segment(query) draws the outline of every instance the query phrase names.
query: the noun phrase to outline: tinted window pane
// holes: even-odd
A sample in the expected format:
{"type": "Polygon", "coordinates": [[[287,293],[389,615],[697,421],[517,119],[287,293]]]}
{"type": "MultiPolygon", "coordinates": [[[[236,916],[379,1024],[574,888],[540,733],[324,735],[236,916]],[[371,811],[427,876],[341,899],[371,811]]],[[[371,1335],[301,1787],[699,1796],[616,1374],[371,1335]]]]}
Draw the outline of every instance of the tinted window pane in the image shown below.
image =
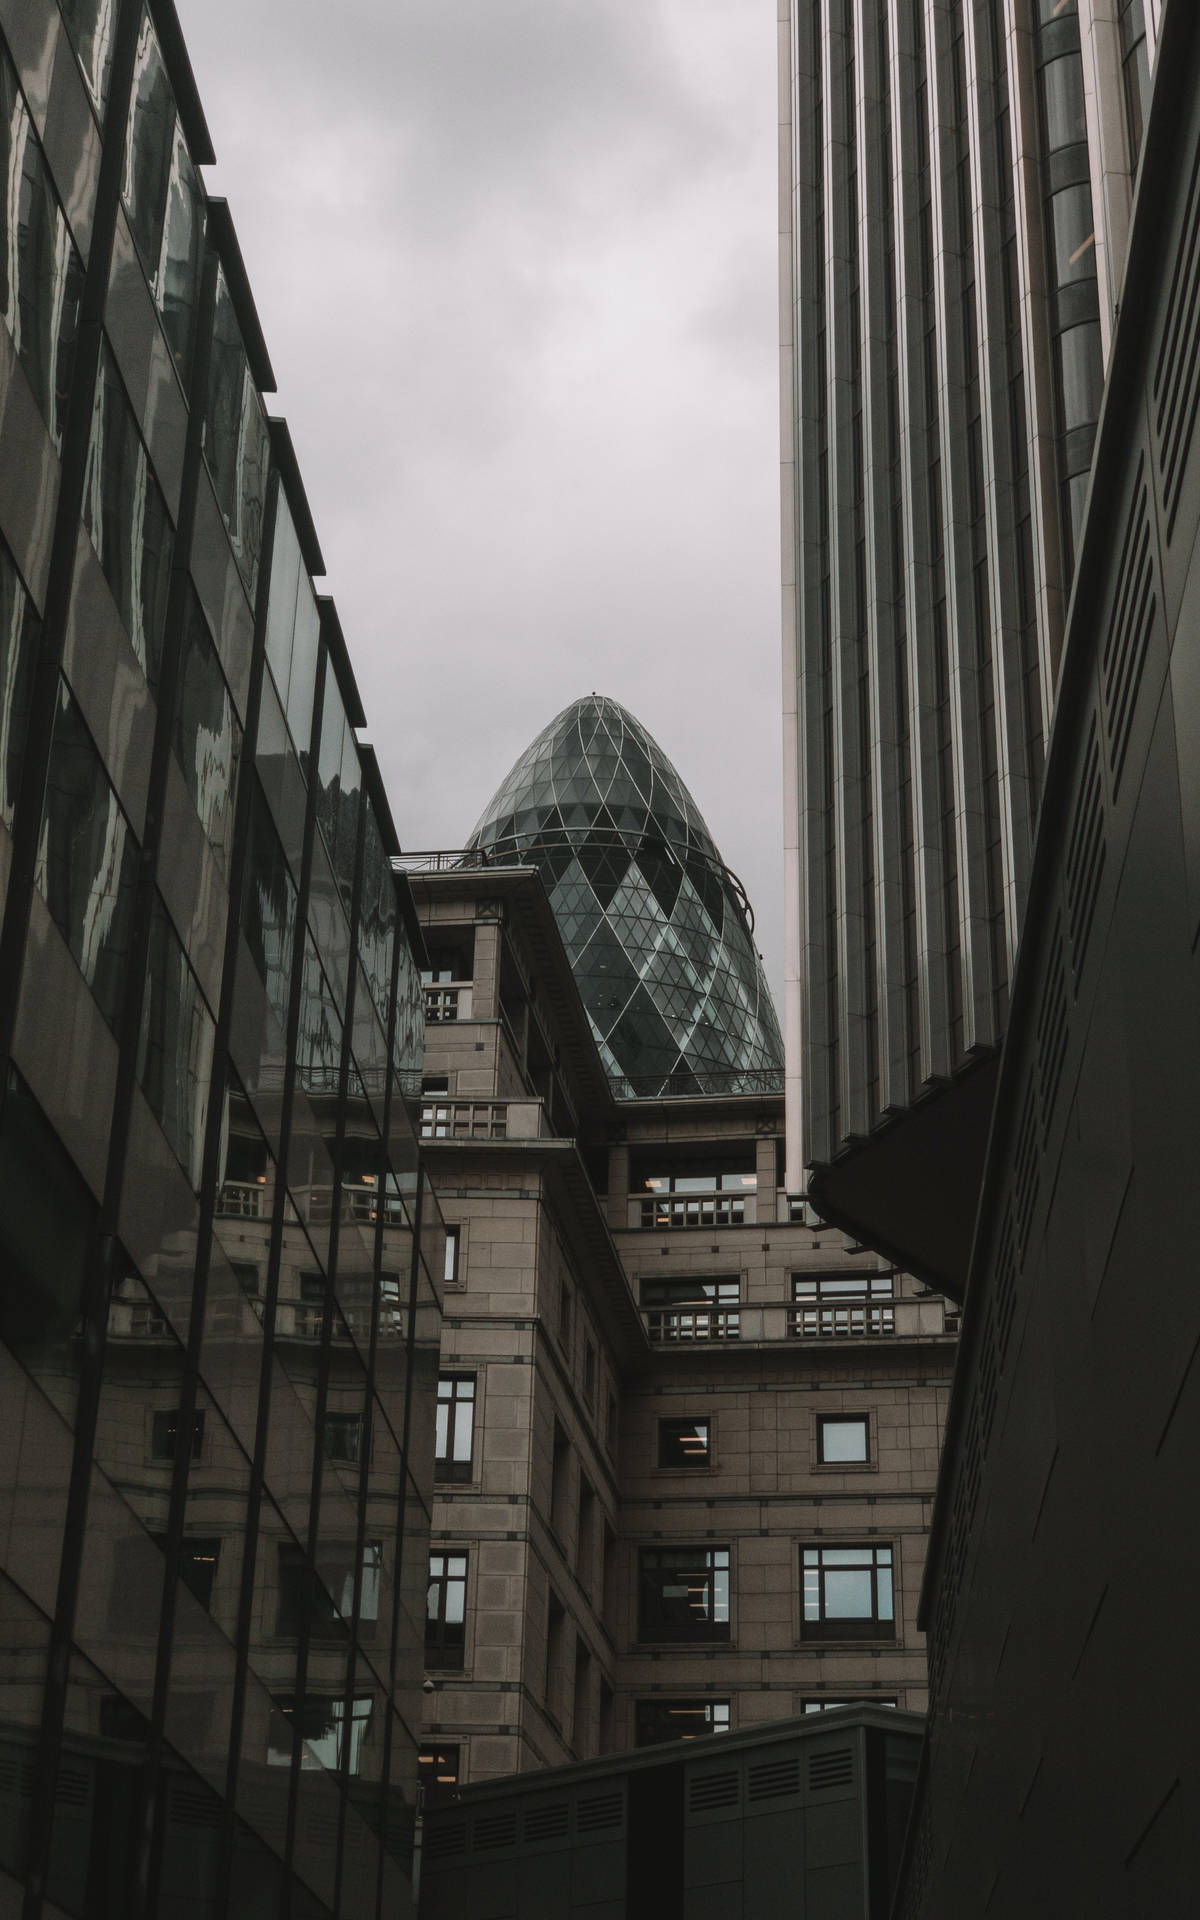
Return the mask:
{"type": "Polygon", "coordinates": [[[265,800],[256,782],[252,808],[244,925],[246,939],[281,1027],[285,1027],[296,908],[296,887],[289,870],[265,800]]]}
{"type": "Polygon", "coordinates": [[[204,192],[177,124],[174,142],[156,294],[164,328],[181,382],[187,382],[194,340],[202,262],[204,230],[204,192]]]}
{"type": "Polygon", "coordinates": [[[269,446],[264,415],[251,375],[229,289],[222,270],[218,282],[204,438],[205,455],[221,510],[245,581],[251,593],[254,589],[262,537],[262,518],[269,459],[269,446]]]}
{"type": "Polygon", "coordinates": [[[176,751],[210,845],[224,864],[231,849],[235,779],[241,744],[241,728],[196,596],[189,590],[181,643],[175,731],[176,751]]]}
{"type": "Polygon", "coordinates": [[[146,1098],[193,1187],[199,1188],[212,1066],[214,1024],[182,948],[160,901],[156,899],[152,918],[147,991],[139,1060],[139,1076],[146,1098]]]}
{"type": "Polygon", "coordinates": [[[868,1424],[865,1416],[842,1420],[824,1417],[819,1422],[819,1459],[826,1463],[849,1462],[866,1462],[868,1458],[868,1424]]]}
{"type": "Polygon", "coordinates": [[[148,458],[108,348],[101,353],[87,463],[83,517],[136,654],[152,687],[157,684],[173,538],[163,498],[150,470],[148,458]]]}
{"type": "Polygon", "coordinates": [[[174,103],[154,31],[147,14],[142,15],[126,145],[123,197],[131,229],[148,278],[153,282],[157,275],[168,180],[171,168],[175,125],[174,103]]]}
{"type": "Polygon", "coordinates": [[[7,549],[0,545],[0,819],[12,828],[28,719],[32,677],[40,624],[7,549]]]}
{"type": "Polygon", "coordinates": [[[297,1047],[297,1067],[301,1083],[309,1093],[324,1094],[336,1092],[340,1070],[342,1025],[332,993],[318,957],[313,939],[309,932],[305,950],[297,1047]]]}
{"type": "Polygon", "coordinates": [[[86,82],[98,113],[102,113],[107,96],[116,10],[111,0],[60,0],[60,10],[66,23],[86,82]]]}
{"type": "Polygon", "coordinates": [[[3,176],[3,201],[0,205],[0,299],[6,324],[53,441],[60,445],[74,355],[83,275],[81,264],[70,242],[66,222],[52,190],[44,159],[9,58],[0,44],[0,172],[3,176]]]}
{"type": "Polygon", "coordinates": [[[111,1026],[117,1026],[131,930],[137,848],[93,743],[68,692],[62,684],[52,746],[38,867],[38,884],[53,917],[111,1026]]]}

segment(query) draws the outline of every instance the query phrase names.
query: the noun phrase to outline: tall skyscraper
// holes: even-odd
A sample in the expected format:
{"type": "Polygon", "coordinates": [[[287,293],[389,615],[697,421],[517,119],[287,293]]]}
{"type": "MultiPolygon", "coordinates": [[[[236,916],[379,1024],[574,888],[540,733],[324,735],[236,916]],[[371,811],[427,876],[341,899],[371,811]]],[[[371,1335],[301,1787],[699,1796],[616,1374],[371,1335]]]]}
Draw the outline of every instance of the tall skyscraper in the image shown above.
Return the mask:
{"type": "Polygon", "coordinates": [[[829,1215],[934,1279],[961,1286],[1013,964],[1024,911],[1068,599],[1126,254],[1130,203],[1161,9],[1156,0],[780,0],[783,497],[790,1180],[814,1164],[813,1195],[829,1215]],[[924,1169],[943,1168],[935,1194],[924,1169]]]}

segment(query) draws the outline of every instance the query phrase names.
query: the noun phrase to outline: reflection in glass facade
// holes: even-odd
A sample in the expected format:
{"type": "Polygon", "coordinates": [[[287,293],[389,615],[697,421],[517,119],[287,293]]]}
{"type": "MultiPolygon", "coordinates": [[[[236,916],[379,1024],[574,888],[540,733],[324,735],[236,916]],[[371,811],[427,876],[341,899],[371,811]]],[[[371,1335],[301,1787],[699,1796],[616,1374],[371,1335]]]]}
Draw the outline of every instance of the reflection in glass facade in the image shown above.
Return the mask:
{"type": "Polygon", "coordinates": [[[503,782],[470,839],[489,859],[538,865],[607,1070],[619,1097],[778,1089],[782,1084],[782,1045],[775,1012],[752,938],[752,923],[740,885],[725,866],[693,798],[658,745],[632,715],[611,699],[593,695],[567,706],[531,744],[503,782]]]}
{"type": "Polygon", "coordinates": [[[284,429],[263,411],[271,375],[226,212],[205,199],[197,168],[211,159],[176,34],[137,0],[26,0],[18,46],[0,41],[4,426],[0,529],[0,1912],[40,1920],[324,1920],[409,1915],[444,1232],[421,1169],[408,1101],[421,1076],[420,961],[410,900],[391,868],[395,839],[332,602],[316,597],[320,557],[284,429]],[[76,348],[78,259],[120,291],[76,348]],[[52,101],[38,63],[56,46],[52,101]],[[99,168],[110,141],[123,164],[99,168]]]}

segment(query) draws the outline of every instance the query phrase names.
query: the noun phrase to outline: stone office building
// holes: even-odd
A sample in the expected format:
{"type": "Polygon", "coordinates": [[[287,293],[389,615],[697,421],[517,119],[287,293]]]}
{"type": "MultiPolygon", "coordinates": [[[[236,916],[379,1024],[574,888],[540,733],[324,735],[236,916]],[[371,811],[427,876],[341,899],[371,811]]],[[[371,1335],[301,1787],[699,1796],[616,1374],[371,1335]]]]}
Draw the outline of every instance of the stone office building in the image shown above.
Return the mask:
{"type": "Polygon", "coordinates": [[[0,305],[0,1911],[30,1920],[408,1913],[442,1245],[407,1103],[420,1086],[422,947],[407,891],[389,867],[396,841],[335,610],[312,586],[324,569],[285,425],[264,412],[272,375],[227,207],[204,193],[209,140],[172,5],[6,0],[0,7],[0,305]]]}
{"type": "Polygon", "coordinates": [[[925,1658],[915,1615],[957,1321],[942,1299],[824,1225],[784,1190],[778,1037],[740,896],[680,779],[631,715],[596,697],[566,710],[523,757],[532,784],[510,778],[467,853],[406,860],[429,954],[423,1135],[448,1234],[428,1632],[427,1780],[439,1788],[856,1701],[924,1707],[925,1658]],[[755,1063],[738,1065],[746,1035],[755,1063]]]}

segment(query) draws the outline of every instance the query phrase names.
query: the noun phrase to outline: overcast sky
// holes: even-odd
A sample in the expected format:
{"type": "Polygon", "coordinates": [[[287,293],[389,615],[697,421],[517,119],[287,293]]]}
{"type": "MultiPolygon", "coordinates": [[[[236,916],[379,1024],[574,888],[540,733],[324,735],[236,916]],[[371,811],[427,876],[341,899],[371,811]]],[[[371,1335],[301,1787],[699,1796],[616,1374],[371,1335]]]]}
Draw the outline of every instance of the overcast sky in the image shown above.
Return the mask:
{"type": "Polygon", "coordinates": [[[274,406],[290,423],[336,599],[404,848],[459,847],[516,756],[564,704],[594,689],[633,711],[672,758],[756,907],[759,940],[778,1001],[782,975],[776,234],[775,7],[766,0],[348,0],[177,0],[218,158],[207,183],[229,199],[279,385],[274,406]]]}

